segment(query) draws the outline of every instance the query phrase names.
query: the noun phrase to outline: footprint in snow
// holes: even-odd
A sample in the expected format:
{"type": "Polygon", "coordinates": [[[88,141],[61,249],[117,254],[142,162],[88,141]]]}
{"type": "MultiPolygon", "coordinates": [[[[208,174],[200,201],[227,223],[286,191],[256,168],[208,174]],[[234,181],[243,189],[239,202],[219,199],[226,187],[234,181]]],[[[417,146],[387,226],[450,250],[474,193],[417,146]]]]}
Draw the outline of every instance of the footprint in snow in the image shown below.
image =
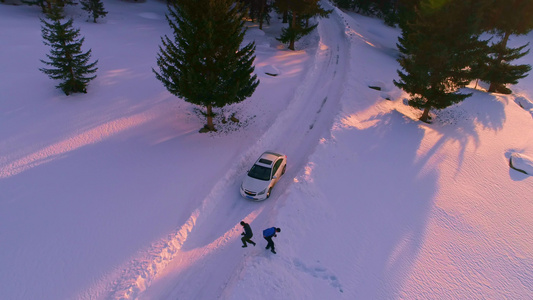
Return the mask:
{"type": "Polygon", "coordinates": [[[309,266],[297,258],[293,259],[293,264],[297,270],[308,274],[316,278],[328,281],[330,285],[338,289],[342,294],[343,290],[338,278],[334,274],[330,272],[325,268],[321,266],[309,266]]]}

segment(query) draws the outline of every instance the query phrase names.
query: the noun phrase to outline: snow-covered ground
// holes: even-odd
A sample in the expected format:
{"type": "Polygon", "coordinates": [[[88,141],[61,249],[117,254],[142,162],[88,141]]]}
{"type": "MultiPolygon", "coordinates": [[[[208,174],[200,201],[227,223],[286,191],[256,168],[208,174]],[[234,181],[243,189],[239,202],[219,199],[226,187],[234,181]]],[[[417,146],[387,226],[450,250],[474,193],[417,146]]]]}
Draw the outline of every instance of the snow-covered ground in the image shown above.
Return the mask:
{"type": "MultiPolygon", "coordinates": [[[[88,93],[65,97],[38,68],[49,50],[41,41],[38,7],[0,5],[0,299],[504,299],[533,299],[533,177],[509,168],[510,157],[533,157],[533,120],[529,105],[533,96],[533,77],[523,79],[509,96],[485,93],[481,83],[466,101],[435,114],[433,125],[416,121],[420,112],[404,105],[405,95],[392,84],[397,68],[395,43],[399,32],[374,19],[335,10],[329,19],[322,19],[317,30],[297,44],[297,51],[289,51],[274,39],[281,25],[276,19],[262,31],[252,25],[245,41],[256,40],[256,71],[261,83],[253,96],[242,103],[225,108],[221,115],[235,114],[240,123],[218,124],[220,131],[215,134],[198,134],[204,122],[193,106],[169,94],[151,72],[162,35],[171,33],[164,17],[165,2],[132,3],[110,0],[103,2],[109,14],[97,24],[89,23],[79,7],[68,9],[85,39],[84,50],[93,49],[93,58],[99,60],[97,78],[89,84],[88,93]],[[268,148],[288,154],[288,169],[268,200],[258,203],[244,200],[237,191],[245,173],[259,154],[268,148]],[[274,226],[283,229],[275,239],[278,255],[265,250],[261,230],[274,226]],[[251,223],[257,247],[240,248],[241,219],[251,223]],[[381,86],[380,92],[367,86],[381,86]]],[[[514,46],[533,40],[533,35],[512,38],[514,46]]],[[[519,62],[533,63],[531,53],[519,62]]]]}

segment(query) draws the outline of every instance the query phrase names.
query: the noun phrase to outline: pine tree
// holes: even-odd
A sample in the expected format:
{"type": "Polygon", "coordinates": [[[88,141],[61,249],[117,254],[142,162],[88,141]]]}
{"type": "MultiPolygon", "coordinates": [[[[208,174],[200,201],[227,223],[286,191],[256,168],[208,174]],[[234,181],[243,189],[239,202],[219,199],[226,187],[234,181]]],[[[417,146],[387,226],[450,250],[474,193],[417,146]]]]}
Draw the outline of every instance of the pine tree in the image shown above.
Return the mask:
{"type": "Polygon", "coordinates": [[[352,10],[360,14],[374,16],[376,16],[383,19],[387,25],[392,26],[401,22],[406,23],[414,12],[414,7],[419,4],[420,0],[334,0],[334,1],[338,7],[343,9],[352,10]]]}
{"type": "Polygon", "coordinates": [[[252,95],[259,83],[256,75],[251,76],[254,70],[253,66],[255,46],[253,42],[241,47],[244,36],[243,6],[231,0],[183,0],[169,7],[169,12],[166,17],[174,35],[174,41],[165,35],[161,40],[157,61],[160,71],[153,70],[157,79],[161,81],[170,93],[183,98],[185,101],[205,107],[207,111],[207,130],[214,131],[212,108],[239,102],[252,95]]]}
{"type": "Polygon", "coordinates": [[[106,16],[108,12],[104,10],[104,6],[101,0],[79,0],[82,5],[82,9],[88,12],[89,16],[93,18],[93,22],[96,23],[96,19],[100,17],[104,17],[106,16]]]}
{"type": "Polygon", "coordinates": [[[526,77],[531,69],[531,66],[527,64],[519,65],[512,65],[510,62],[522,57],[529,53],[529,49],[525,51],[524,50],[530,43],[516,48],[509,48],[505,46],[506,42],[502,40],[496,44],[492,44],[489,48],[489,53],[487,58],[479,71],[482,75],[478,77],[483,81],[491,83],[487,92],[497,92],[510,94],[511,90],[504,86],[507,84],[517,84],[519,79],[526,77]]]}
{"type": "Polygon", "coordinates": [[[51,2],[50,2],[46,0],[22,0],[21,2],[27,5],[31,6],[36,5],[40,6],[42,11],[45,12],[46,10],[51,8],[51,2]]]}
{"type": "Polygon", "coordinates": [[[270,21],[270,11],[272,10],[271,1],[267,0],[238,0],[238,2],[242,3],[249,13],[247,14],[252,21],[253,22],[257,22],[259,25],[259,29],[262,30],[263,28],[263,23],[266,21],[268,24],[270,21]]]}
{"type": "Polygon", "coordinates": [[[52,5],[60,8],[64,8],[64,6],[69,5],[75,5],[78,3],[74,3],[73,0],[21,0],[21,2],[30,6],[37,5],[41,7],[42,11],[46,13],[46,11],[51,9],[52,5]]]}
{"type": "Polygon", "coordinates": [[[270,22],[270,17],[271,5],[269,1],[265,0],[255,0],[251,2],[254,3],[254,7],[257,12],[257,19],[259,23],[259,29],[262,30],[263,28],[263,24],[266,20],[267,24],[270,22]]]}
{"type": "Polygon", "coordinates": [[[288,21],[290,6],[291,1],[289,0],[274,0],[274,7],[277,13],[282,15],[282,23],[284,24],[288,23],[288,21]]]}
{"type": "Polygon", "coordinates": [[[471,0],[451,0],[446,2],[429,0],[424,0],[413,23],[408,23],[402,29],[402,35],[399,39],[398,47],[401,54],[398,60],[404,72],[398,70],[399,81],[394,80],[394,84],[410,94],[409,105],[424,110],[420,120],[428,123],[430,108],[442,109],[459,102],[472,95],[458,93],[457,90],[470,82],[472,77],[469,67],[483,52],[485,41],[478,40],[479,27],[476,20],[478,14],[475,3],[471,0]]]}
{"type": "Polygon", "coordinates": [[[365,15],[371,15],[374,13],[374,9],[375,1],[371,0],[353,0],[354,4],[354,7],[357,9],[356,12],[365,15]]]}
{"type": "Polygon", "coordinates": [[[288,15],[292,17],[288,27],[282,28],[282,32],[279,38],[275,38],[280,42],[285,44],[289,44],[288,49],[295,50],[295,42],[299,40],[306,35],[312,32],[318,25],[318,23],[308,27],[305,27],[304,20],[297,18],[297,14],[292,13],[288,15]]]}
{"type": "Polygon", "coordinates": [[[416,14],[417,10],[420,5],[421,0],[398,0],[395,4],[395,13],[397,16],[397,24],[402,28],[407,27],[409,23],[416,19],[416,14]]]}
{"type": "Polygon", "coordinates": [[[524,78],[531,69],[531,65],[513,65],[509,63],[529,53],[529,50],[524,50],[529,44],[514,48],[509,48],[507,44],[511,35],[523,35],[529,33],[533,28],[533,0],[490,0],[485,6],[485,13],[483,27],[487,31],[495,34],[499,40],[495,42],[490,46],[486,63],[479,65],[482,69],[477,71],[482,75],[479,79],[491,83],[488,92],[511,92],[504,86],[507,84],[516,84],[520,78],[524,78]]]}
{"type": "Polygon", "coordinates": [[[287,4],[288,12],[290,19],[289,25],[287,28],[283,28],[280,37],[276,39],[280,41],[280,42],[289,44],[288,48],[291,50],[295,50],[295,42],[311,32],[319,25],[315,24],[309,27],[308,19],[315,16],[326,17],[332,12],[330,10],[326,10],[321,7],[317,0],[295,0],[287,2],[281,1],[280,4],[287,4]]]}
{"type": "Polygon", "coordinates": [[[46,14],[46,20],[41,18],[42,25],[41,29],[44,40],[44,44],[52,48],[50,54],[46,55],[50,61],[40,60],[45,64],[52,67],[51,69],[43,68],[38,69],[46,74],[51,78],[57,80],[63,81],[55,87],[59,88],[67,95],[80,92],[86,93],[86,86],[90,80],[94,79],[97,75],[91,76],[86,76],[96,72],[97,68],[95,67],[98,61],[89,64],[91,50],[83,53],[81,48],[85,38],[78,39],[80,30],[72,28],[73,18],[63,23],[62,22],[63,18],[62,11],[58,6],[52,5],[50,10],[46,14]]]}
{"type": "Polygon", "coordinates": [[[333,2],[337,5],[336,6],[342,9],[349,10],[353,10],[355,5],[354,0],[336,0],[333,2]]]}

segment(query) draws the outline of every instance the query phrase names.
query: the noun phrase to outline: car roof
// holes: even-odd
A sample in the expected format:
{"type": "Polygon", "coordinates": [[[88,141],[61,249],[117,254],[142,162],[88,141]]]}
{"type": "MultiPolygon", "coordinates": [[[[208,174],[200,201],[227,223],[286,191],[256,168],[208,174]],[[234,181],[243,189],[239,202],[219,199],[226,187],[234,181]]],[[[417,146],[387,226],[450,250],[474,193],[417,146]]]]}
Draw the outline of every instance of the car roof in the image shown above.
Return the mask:
{"type": "Polygon", "coordinates": [[[284,156],[284,155],[270,151],[267,151],[263,153],[257,161],[256,164],[265,166],[269,167],[272,166],[273,162],[277,160],[279,157],[284,156]]]}

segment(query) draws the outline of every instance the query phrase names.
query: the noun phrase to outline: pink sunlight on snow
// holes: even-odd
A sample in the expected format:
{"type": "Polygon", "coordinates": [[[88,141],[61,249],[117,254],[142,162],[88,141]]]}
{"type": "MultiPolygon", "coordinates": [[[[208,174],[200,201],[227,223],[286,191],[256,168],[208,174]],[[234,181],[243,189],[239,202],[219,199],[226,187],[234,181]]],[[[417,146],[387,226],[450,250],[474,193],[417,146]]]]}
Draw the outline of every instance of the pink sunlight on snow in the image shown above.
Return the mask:
{"type": "MultiPolygon", "coordinates": [[[[474,299],[533,299],[533,177],[510,168],[511,159],[527,171],[533,156],[533,76],[522,79],[510,95],[488,94],[485,83],[473,83],[466,88],[473,96],[447,109],[432,112],[432,124],[417,121],[422,112],[405,105],[407,95],[393,85],[398,67],[396,43],[400,30],[385,26],[382,21],[335,9],[328,1],[321,4],[334,12],[326,19],[317,19],[319,27],[296,44],[296,52],[275,40],[284,24],[275,15],[262,31],[251,22],[244,41],[256,43],[255,73],[262,82],[250,99],[217,110],[217,133],[199,134],[205,120],[194,106],[168,93],[153,73],[161,35],[172,35],[165,19],[166,3],[155,1],[139,3],[103,1],[109,14],[95,24],[88,21],[80,6],[66,9],[85,38],[83,49],[91,49],[100,69],[85,93],[66,97],[38,68],[49,49],[40,40],[39,7],[0,5],[0,63],[0,192],[0,299],[474,299]],[[274,150],[288,155],[287,170],[265,202],[252,202],[242,198],[238,190],[247,171],[264,150],[274,150]],[[277,255],[266,250],[261,230],[274,226],[282,229],[274,239],[277,255]],[[251,225],[257,246],[241,248],[242,219],[251,225]],[[233,115],[239,119],[238,123],[220,121],[233,115]]],[[[510,38],[510,46],[517,47],[533,40],[533,34],[510,38]]],[[[531,53],[518,62],[533,64],[531,53]]]]}
{"type": "Polygon", "coordinates": [[[97,143],[119,132],[132,128],[148,121],[150,117],[144,113],[135,116],[127,117],[104,124],[75,136],[69,138],[65,140],[49,146],[36,152],[11,162],[7,161],[0,169],[0,178],[8,178],[26,170],[54,160],[69,152],[88,145],[97,143]]]}

